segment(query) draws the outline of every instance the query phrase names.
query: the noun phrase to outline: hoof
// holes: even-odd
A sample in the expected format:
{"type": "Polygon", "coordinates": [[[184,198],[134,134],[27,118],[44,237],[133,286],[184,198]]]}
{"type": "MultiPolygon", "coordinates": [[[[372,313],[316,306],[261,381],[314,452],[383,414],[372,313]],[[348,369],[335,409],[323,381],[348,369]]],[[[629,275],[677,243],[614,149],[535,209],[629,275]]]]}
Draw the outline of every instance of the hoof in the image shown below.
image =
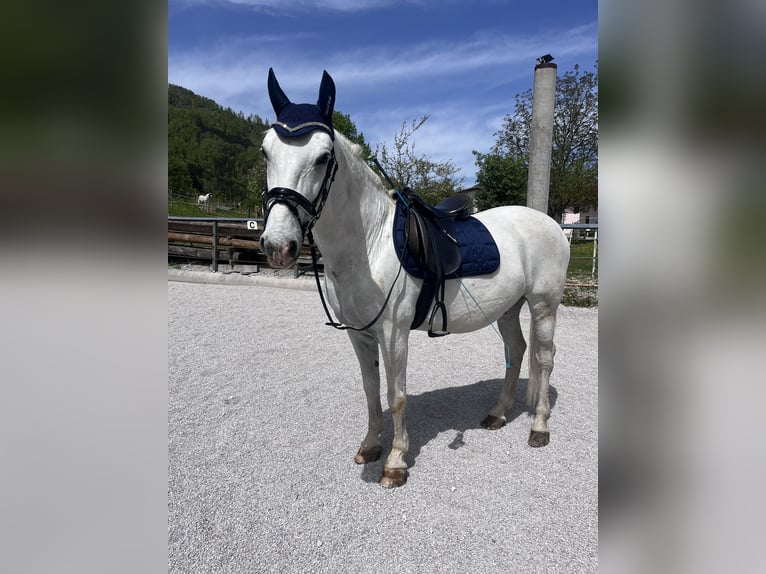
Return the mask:
{"type": "Polygon", "coordinates": [[[506,425],[506,421],[504,417],[496,417],[492,415],[488,415],[481,423],[481,426],[487,429],[492,430],[496,430],[501,428],[506,425]]]}
{"type": "Polygon", "coordinates": [[[384,468],[383,475],[380,480],[380,485],[385,488],[392,488],[402,486],[406,483],[408,476],[408,472],[406,468],[393,468],[395,469],[384,468]]]}
{"type": "Polygon", "coordinates": [[[364,464],[378,460],[380,457],[382,448],[380,445],[375,447],[361,447],[355,456],[354,462],[358,464],[364,464]]]}
{"type": "Polygon", "coordinates": [[[532,447],[540,447],[548,445],[550,441],[550,433],[547,431],[538,431],[532,430],[529,437],[528,441],[528,445],[532,447]]]}

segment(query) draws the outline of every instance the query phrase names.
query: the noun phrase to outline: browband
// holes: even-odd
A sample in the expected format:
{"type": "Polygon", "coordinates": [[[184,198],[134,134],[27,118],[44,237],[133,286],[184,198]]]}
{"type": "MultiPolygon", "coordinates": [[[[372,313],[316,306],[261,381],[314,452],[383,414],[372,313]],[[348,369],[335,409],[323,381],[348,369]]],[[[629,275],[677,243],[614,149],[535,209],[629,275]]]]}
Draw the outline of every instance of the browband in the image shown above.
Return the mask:
{"type": "Polygon", "coordinates": [[[292,127],[283,122],[276,121],[271,123],[271,127],[278,127],[292,133],[308,128],[316,129],[320,129],[326,132],[334,139],[334,133],[327,125],[321,122],[306,122],[292,127]]]}

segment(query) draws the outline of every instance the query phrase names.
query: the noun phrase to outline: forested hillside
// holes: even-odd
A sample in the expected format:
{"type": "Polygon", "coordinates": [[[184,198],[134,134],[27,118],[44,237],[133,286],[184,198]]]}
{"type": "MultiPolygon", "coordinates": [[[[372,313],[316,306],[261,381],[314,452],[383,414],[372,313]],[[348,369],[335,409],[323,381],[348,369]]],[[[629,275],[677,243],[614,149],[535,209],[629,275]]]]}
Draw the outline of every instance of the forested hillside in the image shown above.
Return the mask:
{"type": "Polygon", "coordinates": [[[262,163],[260,147],[264,132],[268,127],[267,123],[258,116],[245,116],[180,86],[168,84],[168,192],[171,199],[194,201],[199,194],[213,193],[213,200],[218,204],[248,206],[256,199],[248,196],[248,173],[262,163]]]}

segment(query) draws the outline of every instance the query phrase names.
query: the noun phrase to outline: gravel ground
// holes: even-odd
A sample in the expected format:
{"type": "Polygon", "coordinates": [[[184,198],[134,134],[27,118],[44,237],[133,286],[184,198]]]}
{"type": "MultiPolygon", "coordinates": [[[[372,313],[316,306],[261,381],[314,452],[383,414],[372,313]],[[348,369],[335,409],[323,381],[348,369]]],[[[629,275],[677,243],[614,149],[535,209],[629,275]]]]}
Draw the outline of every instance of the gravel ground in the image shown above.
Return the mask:
{"type": "MultiPolygon", "coordinates": [[[[526,363],[517,390],[517,402],[504,429],[489,432],[478,425],[497,398],[504,370],[503,347],[492,329],[434,340],[417,331],[410,338],[407,417],[411,441],[409,479],[404,487],[385,491],[377,483],[393,432],[387,409],[383,457],[376,463],[358,467],[352,459],[366,430],[366,407],[358,367],[347,335],[324,326],[325,319],[316,292],[269,287],[177,282],[169,282],[168,351],[169,374],[168,453],[168,568],[170,573],[325,572],[437,573],[454,572],[596,572],[598,563],[598,410],[597,309],[562,307],[558,318],[556,368],[552,377],[551,444],[538,450],[526,445],[532,417],[521,406],[526,388],[526,363]]],[[[527,332],[528,315],[521,314],[527,332]]]]}

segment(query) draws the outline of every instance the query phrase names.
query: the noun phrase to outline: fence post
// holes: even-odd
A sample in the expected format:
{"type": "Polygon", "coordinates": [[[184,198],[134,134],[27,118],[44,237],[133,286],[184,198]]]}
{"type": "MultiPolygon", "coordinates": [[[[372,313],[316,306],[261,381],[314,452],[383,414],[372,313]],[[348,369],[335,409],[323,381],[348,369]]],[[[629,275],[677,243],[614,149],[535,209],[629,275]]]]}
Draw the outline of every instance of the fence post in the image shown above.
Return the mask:
{"type": "Polygon", "coordinates": [[[594,242],[592,262],[592,274],[591,272],[592,280],[595,276],[595,273],[597,257],[598,234],[598,229],[595,229],[594,238],[594,242]]]}
{"type": "Polygon", "coordinates": [[[217,221],[213,221],[212,224],[212,271],[217,273],[218,269],[217,255],[218,245],[218,236],[217,221]]]}

